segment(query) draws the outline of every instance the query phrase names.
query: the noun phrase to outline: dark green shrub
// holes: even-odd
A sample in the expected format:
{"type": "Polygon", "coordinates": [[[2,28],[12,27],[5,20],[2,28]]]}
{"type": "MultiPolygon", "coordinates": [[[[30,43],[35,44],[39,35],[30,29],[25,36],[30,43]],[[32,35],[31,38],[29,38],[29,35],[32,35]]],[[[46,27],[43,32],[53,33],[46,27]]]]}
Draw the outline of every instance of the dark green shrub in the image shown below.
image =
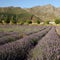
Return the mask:
{"type": "Polygon", "coordinates": [[[32,21],[30,20],[26,20],[27,25],[28,24],[32,24],[32,21]]]}
{"type": "Polygon", "coordinates": [[[6,23],[10,23],[10,17],[9,16],[5,16],[4,21],[6,23]]]}
{"type": "Polygon", "coordinates": [[[35,20],[34,23],[40,24],[40,20],[35,20]]]}
{"type": "Polygon", "coordinates": [[[45,22],[46,24],[50,24],[48,23],[51,21],[47,20],[45,22]]]}
{"type": "Polygon", "coordinates": [[[35,21],[38,23],[36,24],[40,24],[40,20],[35,21]]]}
{"type": "Polygon", "coordinates": [[[2,23],[2,20],[0,18],[0,23],[2,23]]]}
{"type": "Polygon", "coordinates": [[[21,22],[20,25],[23,25],[25,23],[21,22]]]}
{"type": "Polygon", "coordinates": [[[58,24],[60,23],[60,19],[55,19],[55,23],[58,24]]]}
{"type": "Polygon", "coordinates": [[[18,19],[17,24],[23,25],[25,21],[20,19],[18,19]]]}
{"type": "Polygon", "coordinates": [[[2,19],[3,20],[1,15],[0,18],[0,23],[2,23],[2,19]]]}
{"type": "Polygon", "coordinates": [[[16,16],[12,16],[11,20],[13,24],[16,24],[17,23],[17,19],[16,16]]]}

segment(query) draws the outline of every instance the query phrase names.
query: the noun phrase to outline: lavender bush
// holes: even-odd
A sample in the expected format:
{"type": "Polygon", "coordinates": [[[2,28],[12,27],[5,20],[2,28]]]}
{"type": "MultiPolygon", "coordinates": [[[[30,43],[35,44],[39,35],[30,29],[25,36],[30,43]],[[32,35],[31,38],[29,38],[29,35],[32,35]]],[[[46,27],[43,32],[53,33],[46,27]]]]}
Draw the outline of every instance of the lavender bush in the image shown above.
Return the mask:
{"type": "Polygon", "coordinates": [[[20,32],[20,33],[23,33],[29,35],[31,34],[40,31],[42,28],[45,29],[46,26],[38,26],[36,25],[36,26],[35,25],[23,25],[21,26],[21,25],[0,25],[0,31],[3,31],[3,32],[20,32]],[[43,27],[44,27],[44,28],[43,27]]]}
{"type": "MultiPolygon", "coordinates": [[[[25,34],[23,33],[20,34],[19,32],[4,32],[6,35],[0,38],[0,45],[2,45],[9,42],[15,41],[22,38],[26,36],[26,34],[28,35],[35,33],[37,33],[39,29],[41,30],[39,31],[46,29],[47,27],[45,25],[44,27],[40,27],[38,30],[37,28],[37,31],[32,30],[32,31],[25,33],[25,34]]],[[[1,37],[3,35],[2,33],[1,37]]]]}
{"type": "Polygon", "coordinates": [[[0,45],[2,45],[9,42],[15,41],[24,37],[20,34],[16,32],[12,32],[11,34],[10,32],[10,35],[5,36],[1,38],[0,39],[0,45]]]}
{"type": "Polygon", "coordinates": [[[14,34],[15,34],[15,35],[20,33],[16,32],[8,32],[0,31],[0,38],[6,36],[14,34]]]}
{"type": "Polygon", "coordinates": [[[6,35],[9,35],[6,33],[1,31],[0,34],[0,38],[6,35]]]}
{"type": "Polygon", "coordinates": [[[48,32],[48,34],[46,36],[41,39],[34,49],[32,49],[27,59],[28,60],[60,60],[60,38],[57,34],[54,27],[48,32]]]}
{"type": "Polygon", "coordinates": [[[17,41],[6,44],[0,46],[0,60],[24,60],[28,54],[28,53],[35,45],[39,40],[40,39],[49,31],[51,27],[48,28],[40,32],[33,34],[29,36],[24,37],[23,39],[17,40],[17,41]]]}

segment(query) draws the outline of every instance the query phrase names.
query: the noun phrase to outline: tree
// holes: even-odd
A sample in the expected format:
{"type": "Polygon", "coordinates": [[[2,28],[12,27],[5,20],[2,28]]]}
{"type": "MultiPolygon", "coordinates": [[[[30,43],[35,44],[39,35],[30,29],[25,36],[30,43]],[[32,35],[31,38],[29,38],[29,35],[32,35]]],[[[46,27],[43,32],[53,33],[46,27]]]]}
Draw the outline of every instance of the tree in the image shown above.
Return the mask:
{"type": "Polygon", "coordinates": [[[40,24],[40,20],[35,21],[38,23],[36,24],[40,24]]]}
{"type": "Polygon", "coordinates": [[[48,23],[51,21],[47,20],[45,22],[46,24],[50,24],[48,23]]]}
{"type": "Polygon", "coordinates": [[[32,24],[32,21],[30,20],[26,20],[27,25],[28,24],[32,24]]]}
{"type": "Polygon", "coordinates": [[[34,23],[40,24],[40,20],[35,20],[34,23]]]}
{"type": "Polygon", "coordinates": [[[10,23],[10,17],[9,16],[5,16],[4,21],[6,23],[10,23]]]}
{"type": "Polygon", "coordinates": [[[20,25],[23,25],[25,23],[22,21],[20,21],[20,25]]]}
{"type": "Polygon", "coordinates": [[[17,23],[17,19],[16,15],[11,17],[11,21],[14,25],[15,24],[17,23]]]}
{"type": "Polygon", "coordinates": [[[60,23],[60,19],[58,17],[56,20],[55,18],[55,23],[58,24],[60,23]]]}
{"type": "Polygon", "coordinates": [[[0,23],[2,23],[2,17],[0,15],[0,23]]]}
{"type": "Polygon", "coordinates": [[[0,23],[2,23],[2,20],[0,18],[0,23]]]}

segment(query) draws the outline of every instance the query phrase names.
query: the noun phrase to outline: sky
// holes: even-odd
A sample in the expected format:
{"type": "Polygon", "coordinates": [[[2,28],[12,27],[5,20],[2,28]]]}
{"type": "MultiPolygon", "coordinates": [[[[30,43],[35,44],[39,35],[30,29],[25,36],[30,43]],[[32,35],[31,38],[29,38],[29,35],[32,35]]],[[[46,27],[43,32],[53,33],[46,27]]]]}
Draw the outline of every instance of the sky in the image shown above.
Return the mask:
{"type": "Polygon", "coordinates": [[[45,5],[50,4],[56,7],[60,7],[60,0],[0,0],[0,7],[6,7],[11,6],[24,8],[30,8],[36,6],[41,6],[45,5]]]}

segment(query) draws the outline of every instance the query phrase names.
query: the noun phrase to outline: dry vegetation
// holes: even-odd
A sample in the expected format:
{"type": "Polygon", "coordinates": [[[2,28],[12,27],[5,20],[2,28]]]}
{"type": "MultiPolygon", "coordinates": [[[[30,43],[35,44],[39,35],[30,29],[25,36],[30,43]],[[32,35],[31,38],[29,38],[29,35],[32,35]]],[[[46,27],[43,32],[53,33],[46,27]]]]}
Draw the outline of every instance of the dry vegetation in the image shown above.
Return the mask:
{"type": "Polygon", "coordinates": [[[49,34],[45,34],[47,35],[41,39],[34,49],[31,50],[33,51],[31,51],[29,56],[28,59],[29,60],[60,60],[60,38],[57,34],[54,27],[47,33],[49,34]]]}
{"type": "Polygon", "coordinates": [[[36,25],[35,27],[35,25],[31,25],[27,26],[28,25],[21,25],[23,26],[19,25],[0,25],[0,60],[60,60],[60,37],[57,33],[57,29],[58,30],[60,29],[58,27],[50,26],[40,26],[36,25]]]}

